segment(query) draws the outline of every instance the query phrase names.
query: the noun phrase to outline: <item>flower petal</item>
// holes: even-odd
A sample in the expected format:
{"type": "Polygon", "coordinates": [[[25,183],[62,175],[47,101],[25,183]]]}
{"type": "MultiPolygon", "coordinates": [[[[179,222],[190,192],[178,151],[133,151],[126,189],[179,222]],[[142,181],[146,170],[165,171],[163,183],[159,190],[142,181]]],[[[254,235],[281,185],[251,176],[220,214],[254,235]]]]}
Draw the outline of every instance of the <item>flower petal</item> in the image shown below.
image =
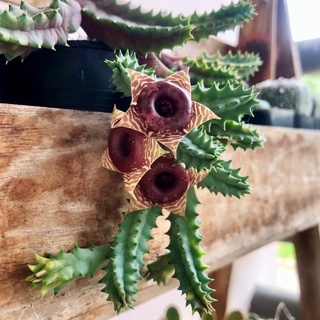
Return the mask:
{"type": "MultiPolygon", "coordinates": [[[[187,192],[189,188],[195,185],[203,179],[208,173],[205,171],[197,172],[195,169],[191,168],[186,170],[187,176],[189,181],[186,189],[181,195],[178,199],[171,202],[157,203],[149,199],[142,189],[141,183],[136,186],[131,195],[128,211],[129,212],[146,208],[158,205],[172,213],[177,214],[184,217],[187,199],[187,192]]],[[[150,180],[150,188],[152,188],[152,182],[154,181],[150,180]]]]}
{"type": "MultiPolygon", "coordinates": [[[[126,188],[129,193],[132,194],[134,189],[141,178],[150,168],[151,164],[158,158],[163,155],[167,153],[166,151],[159,146],[158,142],[154,138],[144,135],[144,142],[143,140],[144,149],[142,157],[142,161],[143,165],[134,169],[133,171],[129,172],[124,172],[118,169],[113,162],[110,156],[109,147],[105,150],[102,156],[102,166],[105,168],[113,171],[122,172],[125,185],[126,188]]],[[[114,109],[111,120],[111,129],[120,128],[119,124],[120,120],[119,120],[125,113],[119,110],[114,109]]],[[[133,159],[128,159],[131,161],[133,159]]]]}
{"type": "Polygon", "coordinates": [[[164,80],[169,82],[174,83],[180,87],[184,89],[191,95],[191,87],[189,73],[189,69],[185,69],[181,71],[179,71],[171,75],[164,79],[164,80]]]}
{"type": "MultiPolygon", "coordinates": [[[[153,204],[147,201],[141,191],[140,188],[136,187],[134,191],[134,198],[132,197],[130,198],[129,209],[128,207],[128,212],[134,211],[151,207],[155,206],[155,204],[153,204]]],[[[167,204],[161,205],[161,207],[169,211],[169,212],[177,214],[184,217],[187,199],[186,197],[187,193],[185,193],[182,197],[175,201],[167,204]]]]}
{"type": "Polygon", "coordinates": [[[173,133],[169,134],[151,134],[152,138],[153,137],[159,142],[170,149],[173,153],[176,158],[176,154],[178,146],[183,137],[188,133],[194,128],[200,125],[209,120],[214,119],[219,119],[219,117],[208,108],[198,102],[192,101],[194,112],[193,116],[191,117],[190,121],[184,130],[184,133],[178,132],[173,133]]]}
{"type": "Polygon", "coordinates": [[[137,100],[140,93],[142,89],[146,86],[151,83],[156,82],[156,80],[155,80],[149,76],[134,70],[129,69],[131,86],[131,92],[132,100],[131,105],[135,106],[137,104],[137,100]]]}
{"type": "MultiPolygon", "coordinates": [[[[168,148],[173,152],[174,156],[176,156],[177,147],[183,137],[195,127],[200,125],[205,122],[212,119],[219,119],[219,117],[208,108],[200,103],[192,100],[192,105],[193,113],[188,123],[181,133],[181,131],[171,132],[147,132],[147,128],[146,125],[140,116],[137,107],[137,102],[141,91],[146,86],[157,81],[150,77],[135,71],[130,70],[132,85],[132,103],[130,107],[117,124],[117,126],[121,126],[133,129],[149,135],[168,148]]],[[[190,93],[190,80],[188,74],[188,70],[183,70],[172,75],[166,78],[164,81],[172,82],[190,93]]]]}
{"type": "Polygon", "coordinates": [[[145,146],[145,152],[144,157],[146,161],[144,166],[139,168],[132,172],[123,174],[124,183],[126,188],[129,193],[129,194],[134,195],[134,190],[144,174],[149,170],[153,162],[161,156],[167,153],[165,150],[160,147],[158,143],[154,138],[148,137],[146,135],[145,146]]]}

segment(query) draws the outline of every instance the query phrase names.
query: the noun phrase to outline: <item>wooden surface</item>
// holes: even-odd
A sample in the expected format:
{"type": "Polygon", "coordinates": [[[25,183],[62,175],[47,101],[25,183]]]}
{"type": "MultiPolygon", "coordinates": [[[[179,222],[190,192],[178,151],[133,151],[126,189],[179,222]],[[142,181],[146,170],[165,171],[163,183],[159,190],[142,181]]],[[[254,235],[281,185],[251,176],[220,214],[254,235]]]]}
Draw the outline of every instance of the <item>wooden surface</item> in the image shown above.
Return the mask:
{"type": "MultiPolygon", "coordinates": [[[[107,114],[1,104],[0,109],[0,226],[1,230],[0,245],[0,319],[30,319],[37,316],[41,319],[86,319],[105,320],[113,315],[113,305],[105,301],[106,296],[99,291],[101,285],[96,283],[96,279],[82,279],[68,287],[56,298],[51,293],[41,300],[38,291],[29,291],[29,283],[20,280],[28,275],[27,264],[34,262],[34,253],[56,252],[61,249],[70,250],[75,242],[84,247],[110,241],[127,203],[120,175],[101,168],[100,161],[101,155],[106,146],[109,118],[107,114]]],[[[203,247],[207,252],[205,261],[213,271],[225,266],[240,256],[271,241],[287,237],[318,224],[320,220],[320,131],[270,127],[259,127],[266,134],[267,142],[264,148],[253,151],[227,152],[226,158],[234,158],[234,167],[242,167],[241,174],[250,176],[249,181],[252,185],[252,194],[240,199],[215,196],[206,191],[198,191],[201,204],[199,210],[203,223],[200,229],[204,235],[203,247]]],[[[167,239],[161,234],[167,225],[160,221],[160,229],[154,232],[156,240],[151,243],[149,260],[163,249],[167,239]]],[[[164,287],[158,288],[151,283],[143,284],[142,291],[138,296],[138,303],[164,291],[164,287]]],[[[171,281],[168,286],[176,286],[177,282],[171,281]]]]}
{"type": "Polygon", "coordinates": [[[292,240],[294,244],[297,260],[297,265],[300,287],[300,315],[302,320],[315,320],[320,319],[320,306],[319,302],[320,296],[320,247],[319,226],[317,226],[307,229],[293,236],[292,240]]]}

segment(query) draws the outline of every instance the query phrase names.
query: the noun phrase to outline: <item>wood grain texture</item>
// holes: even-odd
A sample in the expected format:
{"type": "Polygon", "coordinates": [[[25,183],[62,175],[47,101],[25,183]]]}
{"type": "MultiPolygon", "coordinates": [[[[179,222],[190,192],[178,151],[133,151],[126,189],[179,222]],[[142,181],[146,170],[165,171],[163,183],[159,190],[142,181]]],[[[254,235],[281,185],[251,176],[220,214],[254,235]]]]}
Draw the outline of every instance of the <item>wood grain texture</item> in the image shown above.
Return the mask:
{"type": "MultiPolygon", "coordinates": [[[[29,283],[22,281],[28,274],[26,265],[34,262],[34,253],[57,252],[61,249],[70,250],[75,243],[84,246],[109,242],[121,219],[121,212],[126,208],[126,195],[119,174],[103,169],[100,164],[101,155],[106,146],[110,118],[109,114],[1,104],[0,109],[0,245],[0,319],[30,319],[37,316],[41,319],[96,319],[107,319],[113,315],[113,305],[105,301],[106,296],[100,292],[101,285],[95,282],[103,273],[98,273],[95,279],[82,279],[66,288],[57,298],[50,294],[40,300],[38,291],[29,291],[29,283]]],[[[205,260],[212,271],[228,264],[238,257],[273,240],[285,238],[319,223],[320,193],[320,132],[285,128],[260,127],[267,137],[266,146],[255,151],[227,151],[226,158],[233,158],[234,167],[242,167],[241,174],[250,176],[249,181],[252,185],[252,194],[240,199],[215,196],[204,190],[197,191],[201,202],[199,209],[203,223],[200,228],[204,236],[203,246],[207,253],[205,260]]],[[[159,219],[160,230],[154,230],[155,240],[151,242],[149,260],[162,251],[167,240],[163,233],[168,225],[159,219]]],[[[138,296],[138,303],[166,290],[148,283],[141,285],[142,292],[138,296]]],[[[171,281],[168,286],[175,286],[177,282],[171,281]]]]}

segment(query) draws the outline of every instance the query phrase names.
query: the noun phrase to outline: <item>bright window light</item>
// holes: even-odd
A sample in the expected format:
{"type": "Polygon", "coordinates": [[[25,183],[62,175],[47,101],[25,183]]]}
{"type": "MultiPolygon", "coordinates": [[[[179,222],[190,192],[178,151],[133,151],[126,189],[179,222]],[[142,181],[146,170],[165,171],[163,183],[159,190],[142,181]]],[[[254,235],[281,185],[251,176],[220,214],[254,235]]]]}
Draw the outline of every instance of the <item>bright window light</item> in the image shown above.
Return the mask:
{"type": "Polygon", "coordinates": [[[320,0],[287,0],[292,37],[294,41],[300,41],[317,38],[320,38],[319,16],[320,6],[320,0]]]}

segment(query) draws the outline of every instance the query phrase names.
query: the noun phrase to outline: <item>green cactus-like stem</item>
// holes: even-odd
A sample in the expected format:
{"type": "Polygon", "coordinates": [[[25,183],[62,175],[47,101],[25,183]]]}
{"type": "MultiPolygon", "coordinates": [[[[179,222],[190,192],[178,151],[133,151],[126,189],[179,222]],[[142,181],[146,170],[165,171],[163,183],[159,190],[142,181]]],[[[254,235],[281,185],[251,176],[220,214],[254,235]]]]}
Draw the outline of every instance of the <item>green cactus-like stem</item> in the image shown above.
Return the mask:
{"type": "Polygon", "coordinates": [[[200,222],[196,211],[196,207],[199,203],[193,188],[188,190],[187,199],[187,205],[185,213],[185,219],[171,213],[168,218],[171,224],[168,234],[170,238],[170,243],[168,247],[171,253],[171,262],[175,270],[174,277],[179,280],[180,284],[179,288],[186,296],[187,304],[190,304],[194,312],[198,312],[201,316],[207,313],[211,313],[213,310],[211,303],[215,300],[211,297],[212,290],[208,285],[212,279],[208,278],[205,273],[207,266],[203,263],[201,258],[205,254],[200,245],[202,237],[199,232],[199,226],[200,222]]]}
{"type": "Polygon", "coordinates": [[[196,27],[192,34],[197,41],[202,38],[208,37],[208,35],[217,35],[218,32],[227,30],[232,29],[236,26],[242,26],[243,23],[249,21],[254,15],[254,7],[250,1],[240,1],[236,4],[232,2],[230,5],[221,7],[218,11],[213,11],[199,16],[196,12],[192,15],[190,20],[191,24],[195,25],[196,27]]]}
{"type": "Polygon", "coordinates": [[[130,2],[126,4],[119,4],[115,1],[102,1],[80,0],[83,14],[82,26],[90,38],[96,39],[104,42],[114,48],[130,49],[137,50],[144,53],[148,51],[159,51],[163,48],[168,47],[172,47],[177,44],[182,44],[187,40],[192,38],[191,32],[193,28],[189,23],[189,21],[181,16],[174,17],[170,14],[165,15],[161,12],[155,16],[152,11],[146,13],[139,7],[133,10],[130,6],[130,2]]]}
{"type": "Polygon", "coordinates": [[[18,56],[24,58],[33,51],[43,47],[49,49],[53,49],[56,44],[66,45],[68,33],[75,31],[79,28],[81,19],[80,6],[76,0],[54,0],[50,6],[42,9],[39,9],[22,2],[20,8],[14,5],[10,5],[8,10],[0,11],[0,54],[4,54],[5,58],[9,61],[18,56]]]}
{"type": "Polygon", "coordinates": [[[209,85],[214,81],[220,84],[225,84],[227,81],[232,82],[241,82],[242,80],[246,80],[258,70],[262,62],[258,55],[251,53],[245,53],[243,54],[239,53],[233,54],[230,52],[223,56],[220,52],[216,52],[213,56],[209,56],[205,53],[201,56],[197,58],[184,57],[182,64],[185,67],[189,67],[192,82],[196,83],[202,79],[207,87],[209,85]]]}
{"type": "Polygon", "coordinates": [[[230,166],[231,161],[226,161],[220,160],[213,170],[211,170],[208,174],[198,185],[198,187],[203,188],[207,188],[211,192],[216,194],[220,193],[224,196],[234,196],[238,198],[246,194],[250,194],[249,185],[246,181],[248,177],[247,176],[243,177],[239,175],[240,169],[232,169],[230,166]]]}
{"type": "Polygon", "coordinates": [[[205,105],[221,118],[212,121],[224,128],[226,120],[231,120],[239,122],[244,114],[252,115],[252,107],[259,103],[256,98],[256,94],[253,93],[253,88],[246,89],[243,84],[235,85],[229,82],[222,87],[215,83],[214,82],[210,88],[206,88],[202,81],[192,88],[192,98],[197,101],[205,105]]]}
{"type": "Polygon", "coordinates": [[[251,149],[253,150],[258,147],[261,147],[265,141],[264,136],[250,125],[246,124],[242,122],[235,122],[229,120],[225,122],[225,127],[224,129],[220,126],[212,122],[208,127],[208,133],[214,136],[214,139],[219,141],[223,144],[230,145],[235,149],[239,147],[244,150],[251,149]]]}
{"type": "Polygon", "coordinates": [[[140,65],[137,57],[135,53],[128,50],[124,54],[120,51],[118,51],[115,60],[105,60],[105,62],[113,71],[112,76],[110,80],[110,84],[115,88],[114,91],[123,93],[123,97],[127,97],[131,96],[131,83],[130,78],[129,69],[137,71],[145,74],[154,78],[155,78],[155,67],[149,68],[145,68],[145,65],[140,65]]]}
{"type": "Polygon", "coordinates": [[[83,9],[83,19],[82,26],[89,36],[89,37],[103,41],[115,48],[132,49],[145,53],[148,51],[154,51],[158,52],[164,48],[171,48],[176,45],[183,45],[187,40],[195,38],[197,41],[203,37],[207,37],[212,34],[215,35],[220,31],[232,29],[237,25],[252,18],[254,12],[252,4],[248,2],[241,3],[236,5],[232,4],[217,11],[202,15],[198,15],[195,13],[189,17],[184,17],[181,15],[175,17],[171,14],[167,14],[160,12],[155,15],[153,11],[145,12],[139,7],[132,9],[130,2],[123,4],[119,4],[114,0],[102,0],[98,1],[88,0],[79,0],[83,9]]]}
{"type": "Polygon", "coordinates": [[[107,285],[101,290],[109,294],[107,300],[113,301],[115,310],[117,313],[122,309],[132,308],[135,300],[135,295],[138,291],[137,282],[142,278],[140,274],[140,268],[144,266],[143,255],[148,252],[146,244],[151,237],[150,233],[152,228],[156,227],[156,219],[162,212],[160,206],[132,212],[124,216],[124,220],[120,225],[119,232],[115,237],[114,241],[111,245],[111,250],[110,261],[104,269],[107,274],[99,281],[107,285]]]}
{"type": "Polygon", "coordinates": [[[225,146],[220,143],[220,141],[216,140],[205,131],[203,127],[197,127],[189,132],[181,141],[178,147],[177,154],[177,163],[184,163],[187,168],[194,167],[197,171],[206,170],[211,170],[215,163],[219,158],[221,154],[225,151],[225,146]]]}
{"type": "Polygon", "coordinates": [[[260,83],[255,86],[255,92],[259,92],[259,97],[260,99],[268,101],[271,106],[286,109],[292,109],[299,114],[311,116],[313,111],[313,103],[312,96],[308,87],[304,83],[297,79],[292,78],[290,79],[284,78],[280,78],[275,80],[266,80],[260,83]]]}
{"type": "Polygon", "coordinates": [[[26,281],[32,281],[32,287],[38,287],[41,289],[40,293],[42,298],[48,291],[53,289],[56,294],[69,283],[79,278],[86,277],[93,277],[97,270],[99,270],[107,261],[109,254],[109,245],[104,245],[100,246],[94,246],[90,249],[80,248],[76,245],[70,253],[62,251],[58,254],[49,254],[48,257],[43,257],[36,255],[37,265],[29,265],[29,269],[34,273],[27,277],[26,281]]]}
{"type": "Polygon", "coordinates": [[[172,253],[167,253],[163,255],[162,255],[155,261],[147,265],[148,273],[146,279],[149,280],[153,279],[152,280],[156,281],[159,286],[162,282],[165,286],[166,285],[169,279],[173,276],[174,272],[174,268],[171,262],[172,257],[172,253]]]}

